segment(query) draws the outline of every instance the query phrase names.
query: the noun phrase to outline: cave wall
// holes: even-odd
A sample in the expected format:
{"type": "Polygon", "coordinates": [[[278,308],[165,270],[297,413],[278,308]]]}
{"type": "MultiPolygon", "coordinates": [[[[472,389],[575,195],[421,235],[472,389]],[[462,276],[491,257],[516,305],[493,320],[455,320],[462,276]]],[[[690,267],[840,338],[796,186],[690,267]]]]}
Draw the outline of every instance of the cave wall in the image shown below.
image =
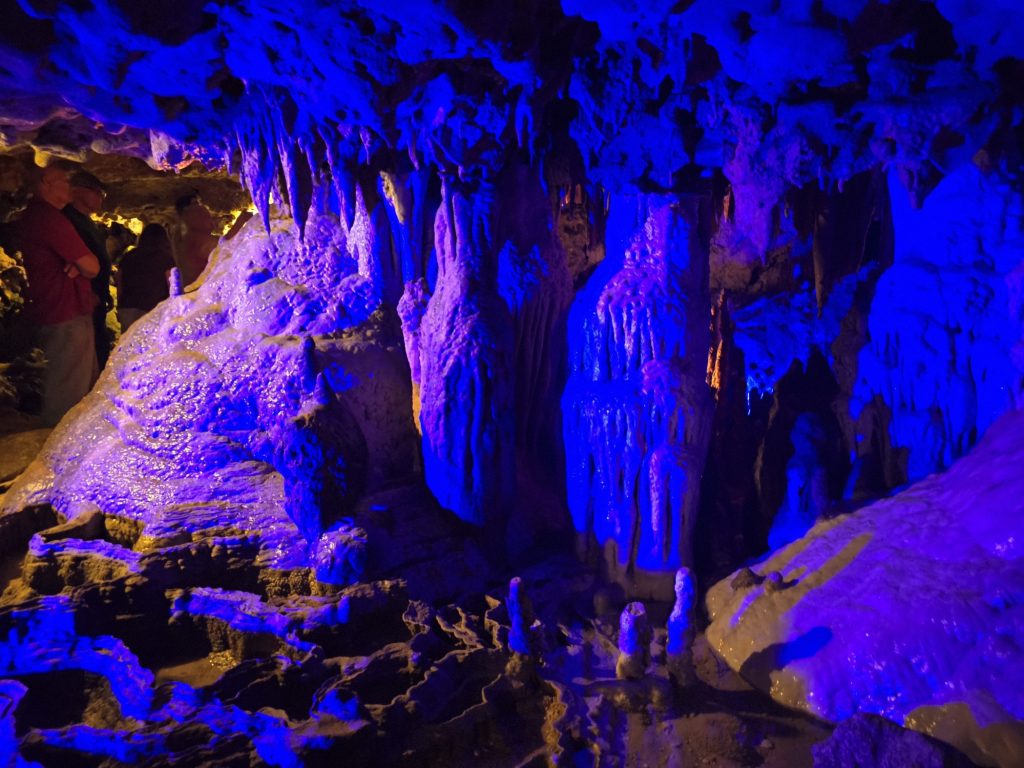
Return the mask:
{"type": "MultiPolygon", "coordinates": [[[[6,12],[3,36],[3,147],[76,157],[120,150],[167,170],[197,159],[239,175],[260,213],[267,240],[259,274],[245,276],[256,228],[223,255],[239,269],[211,273],[192,301],[209,302],[208,322],[239,330],[256,351],[217,371],[175,354],[158,363],[129,338],[122,346],[120,367],[145,364],[135,378],[187,379],[192,407],[147,448],[155,458],[216,421],[224,382],[262,376],[272,407],[254,406],[243,382],[224,412],[270,437],[242,439],[243,453],[279,476],[293,523],[313,540],[347,509],[349,497],[390,477],[421,477],[443,507],[519,552],[572,526],[589,556],[606,549],[608,574],[629,583],[648,571],[666,582],[681,563],[733,561],[797,537],[838,500],[881,493],[947,465],[974,444],[998,413],[1019,401],[1019,310],[1020,25],[1007,5],[976,14],[963,4],[832,2],[823,5],[522,3],[521,7],[305,3],[288,10],[257,0],[182,8],[173,23],[102,0],[90,6],[25,4],[6,12]],[[394,386],[345,388],[381,367],[394,386]],[[263,336],[286,339],[265,358],[263,336]],[[323,414],[344,398],[348,416],[323,414]],[[351,479],[325,467],[358,467],[351,479]]],[[[108,397],[129,420],[113,424],[127,443],[148,417],[112,391],[108,397]]],[[[160,332],[146,341],[165,352],[194,342],[160,332]]],[[[194,450],[196,467],[216,465],[219,446],[194,450]]]]}
{"type": "MultiPolygon", "coordinates": [[[[516,654],[537,639],[519,580],[507,604],[480,591],[503,567],[576,547],[585,565],[545,572],[545,600],[602,610],[615,592],[590,589],[600,576],[619,582],[622,597],[668,598],[689,567],[700,585],[751,562],[708,590],[709,644],[744,679],[787,705],[833,721],[871,713],[946,738],[987,764],[1021,763],[1021,458],[1024,90],[1024,28],[1016,3],[896,0],[494,3],[227,0],[207,3],[25,2],[0,9],[0,146],[4,192],[13,192],[14,165],[68,156],[120,176],[120,153],[185,181],[195,161],[241,182],[261,216],[220,248],[194,288],[170,298],[126,334],[96,388],[55,430],[38,459],[0,501],[0,551],[29,551],[24,587],[33,604],[0,609],[9,634],[6,675],[99,674],[126,715],[146,722],[141,742],[120,739],[137,722],[97,720],[39,731],[55,751],[90,738],[92,753],[141,759],[163,745],[166,722],[205,722],[269,763],[292,764],[308,751],[361,746],[354,759],[471,751],[483,716],[504,721],[519,701],[494,684],[506,662],[503,633],[515,631],[516,654]],[[148,669],[166,636],[202,652],[225,648],[251,663],[221,679],[211,708],[187,685],[156,689],[148,669]],[[473,611],[408,599],[446,601],[469,590],[473,611]],[[262,692],[289,690],[288,709],[268,708],[262,692]],[[361,710],[380,679],[391,696],[361,710]]],[[[587,646],[563,623],[549,629],[544,673],[565,674],[542,714],[554,756],[587,752],[595,720],[621,721],[612,704],[590,705],[591,676],[609,675],[613,630],[587,646]]],[[[4,683],[3,741],[27,687],[4,683]]],[[[620,648],[634,658],[644,613],[633,604],[620,648]]],[[[124,193],[119,205],[153,215],[156,202],[124,193]]],[[[21,200],[5,195],[3,217],[21,200]]]]}
{"type": "Polygon", "coordinates": [[[1020,405],[1022,365],[1020,352],[1022,311],[1020,293],[1024,229],[1020,194],[998,178],[986,174],[970,164],[944,178],[918,209],[912,206],[894,173],[889,180],[895,243],[893,264],[878,278],[868,313],[868,341],[857,359],[858,377],[849,409],[858,421],[860,443],[865,447],[887,441],[890,445],[883,455],[872,454],[870,448],[858,449],[860,464],[875,463],[867,471],[881,471],[889,487],[910,482],[946,468],[968,451],[999,415],[1020,405]]]}

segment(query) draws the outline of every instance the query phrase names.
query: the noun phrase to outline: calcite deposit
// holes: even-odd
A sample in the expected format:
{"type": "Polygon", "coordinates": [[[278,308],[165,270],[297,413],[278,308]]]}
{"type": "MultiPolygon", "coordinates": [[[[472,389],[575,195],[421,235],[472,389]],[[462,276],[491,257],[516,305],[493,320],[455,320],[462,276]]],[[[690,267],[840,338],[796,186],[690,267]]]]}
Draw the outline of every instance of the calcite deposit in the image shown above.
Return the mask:
{"type": "Polygon", "coordinates": [[[1022,414],[1017,410],[1000,417],[976,448],[944,474],[934,475],[895,496],[814,526],[807,536],[772,554],[754,569],[755,580],[729,576],[708,591],[708,641],[729,665],[782,703],[835,722],[860,713],[877,715],[952,742],[979,764],[1014,765],[1024,756],[1024,702],[1020,666],[1013,664],[1024,614],[1017,596],[1024,579],[1020,555],[1019,515],[993,515],[990,510],[1019,510],[1022,414]]]}
{"type": "Polygon", "coordinates": [[[970,760],[1005,767],[1021,762],[1021,573],[1024,352],[1024,22],[1012,0],[821,0],[424,2],[220,0],[23,0],[0,7],[0,571],[0,765],[419,765],[832,764],[842,752],[893,760],[970,760]],[[26,276],[13,224],[27,200],[33,166],[75,160],[106,183],[108,220],[182,228],[173,201],[198,192],[221,233],[247,208],[258,214],[215,250],[204,273],[189,286],[172,269],[170,296],[123,334],[94,390],[47,436],[32,431],[41,360],[22,309],[26,276]]]}

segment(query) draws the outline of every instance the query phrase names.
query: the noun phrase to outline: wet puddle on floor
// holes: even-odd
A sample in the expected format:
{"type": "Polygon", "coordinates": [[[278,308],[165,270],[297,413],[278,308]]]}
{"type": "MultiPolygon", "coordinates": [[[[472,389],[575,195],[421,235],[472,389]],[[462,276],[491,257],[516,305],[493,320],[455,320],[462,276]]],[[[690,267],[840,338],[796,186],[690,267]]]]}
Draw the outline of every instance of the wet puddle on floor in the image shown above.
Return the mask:
{"type": "Polygon", "coordinates": [[[238,663],[229,651],[211,653],[202,657],[158,668],[154,671],[156,684],[167,682],[180,682],[185,683],[195,688],[203,687],[212,684],[231,668],[235,667],[238,663]]]}

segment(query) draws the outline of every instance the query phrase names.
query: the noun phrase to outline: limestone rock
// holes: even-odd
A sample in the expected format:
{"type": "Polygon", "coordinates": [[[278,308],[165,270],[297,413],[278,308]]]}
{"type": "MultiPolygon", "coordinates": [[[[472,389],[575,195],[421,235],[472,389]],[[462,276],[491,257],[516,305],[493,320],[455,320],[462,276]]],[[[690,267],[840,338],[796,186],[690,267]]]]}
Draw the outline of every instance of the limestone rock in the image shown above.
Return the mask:
{"type": "Polygon", "coordinates": [[[279,224],[268,237],[255,222],[214,255],[197,289],[169,299],[135,325],[120,343],[95,390],[56,429],[37,460],[2,501],[5,515],[46,502],[68,517],[94,509],[141,521],[147,540],[169,541],[201,530],[240,530],[258,534],[270,560],[284,567],[305,564],[307,547],[351,509],[364,490],[415,471],[415,436],[411,421],[408,375],[396,321],[381,310],[372,285],[360,272],[338,221],[313,218],[302,240],[290,224],[279,224]]]}
{"type": "Polygon", "coordinates": [[[983,174],[977,167],[966,166],[942,181],[917,211],[891,174],[889,180],[895,235],[894,264],[879,277],[868,321],[869,343],[861,350],[850,412],[858,421],[859,471],[869,483],[871,473],[883,474],[892,486],[914,481],[945,468],[968,451],[1000,413],[1021,405],[1024,359],[1020,356],[1021,324],[1021,293],[1024,210],[1019,195],[1007,194],[1000,178],[983,174]]]}
{"type": "Polygon", "coordinates": [[[890,721],[876,715],[858,714],[838,725],[829,740],[813,747],[815,768],[967,768],[974,764],[954,749],[919,733],[901,728],[890,721]]]}
{"type": "Polygon", "coordinates": [[[490,240],[494,192],[484,180],[477,187],[449,179],[444,188],[445,201],[438,210],[435,239],[438,250],[438,281],[420,326],[420,392],[424,471],[427,483],[441,505],[468,522],[502,532],[509,515],[515,487],[514,391],[510,375],[512,338],[507,308],[498,293],[495,244],[490,240]]]}
{"type": "Polygon", "coordinates": [[[707,600],[712,622],[706,633],[710,644],[735,670],[780,702],[837,723],[859,713],[873,713],[953,743],[976,762],[1006,766],[1018,764],[1024,754],[1024,685],[1021,649],[1015,641],[1024,627],[1024,609],[1012,595],[1024,576],[1019,549],[1024,493],[1018,468],[1024,457],[1024,413],[1016,410],[1001,417],[972,452],[942,474],[932,476],[897,495],[841,517],[819,523],[805,536],[756,565],[756,579],[726,579],[710,589],[707,600]]]}
{"type": "Polygon", "coordinates": [[[682,565],[691,565],[699,484],[708,443],[712,402],[704,368],[710,341],[708,332],[707,247],[699,197],[682,200],[652,196],[620,201],[616,227],[609,225],[616,253],[609,256],[574,303],[571,315],[571,373],[563,398],[564,428],[568,468],[569,506],[577,532],[603,549],[609,573],[616,579],[628,580],[631,593],[671,595],[672,574],[682,565]]]}
{"type": "Polygon", "coordinates": [[[685,567],[677,570],[674,587],[676,596],[667,625],[666,656],[666,665],[673,680],[679,685],[684,686],[696,680],[694,665],[693,646],[697,635],[696,618],[696,585],[691,571],[685,567]]]}
{"type": "Polygon", "coordinates": [[[652,632],[644,605],[639,602],[632,602],[625,607],[621,615],[618,642],[619,654],[616,664],[616,676],[621,679],[636,680],[644,678],[651,661],[650,645],[652,638],[652,632]]]}

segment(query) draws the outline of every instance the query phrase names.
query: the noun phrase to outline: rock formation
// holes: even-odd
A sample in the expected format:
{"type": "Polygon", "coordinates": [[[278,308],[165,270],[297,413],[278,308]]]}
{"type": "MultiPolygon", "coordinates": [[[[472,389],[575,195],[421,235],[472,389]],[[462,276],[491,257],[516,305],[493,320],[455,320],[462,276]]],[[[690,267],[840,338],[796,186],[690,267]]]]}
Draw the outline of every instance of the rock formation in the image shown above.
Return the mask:
{"type": "MultiPolygon", "coordinates": [[[[64,422],[18,487],[4,498],[4,509],[14,512],[44,503],[71,517],[94,508],[140,521],[145,539],[156,541],[187,539],[195,531],[221,528],[261,533],[270,562],[285,568],[305,561],[319,545],[346,561],[345,547],[360,545],[345,530],[345,517],[364,490],[412,471],[415,446],[409,408],[408,378],[395,319],[381,312],[375,288],[360,272],[337,225],[315,218],[301,241],[290,224],[282,224],[267,238],[255,223],[227,249],[216,254],[199,288],[171,298],[127,333],[96,389],[77,408],[75,417],[64,422]],[[320,537],[336,529],[346,544],[320,537]]],[[[360,573],[342,567],[346,580],[357,578],[360,573]]]]}
{"type": "Polygon", "coordinates": [[[617,201],[619,213],[609,224],[610,252],[574,304],[571,326],[571,373],[563,400],[568,465],[569,503],[576,530],[605,551],[609,573],[634,582],[636,591],[665,593],[666,585],[656,577],[693,561],[693,541],[700,479],[707,448],[712,403],[706,382],[705,362],[708,347],[707,242],[700,197],[687,199],[645,198],[617,201]]]}
{"type": "MultiPolygon", "coordinates": [[[[192,187],[215,201],[220,224],[251,203],[260,215],[220,247],[199,282],[172,295],[123,336],[104,375],[0,500],[0,549],[20,573],[0,600],[4,677],[0,682],[0,753],[45,763],[122,761],[297,764],[602,762],[692,749],[732,764],[800,762],[748,716],[725,710],[723,691],[778,713],[736,677],[829,721],[874,713],[961,746],[975,760],[1008,766],[1020,761],[1020,574],[1019,412],[1024,394],[1022,243],[1024,24],[1012,1],[892,0],[625,2],[354,2],[23,0],[0,11],[0,407],[30,409],[39,364],[18,318],[20,267],[7,226],[24,204],[28,166],[71,157],[111,183],[108,214],[121,220],[172,221],[169,202],[192,187]],[[695,586],[748,566],[711,589],[709,643],[734,672],[706,652],[695,586]],[[507,601],[496,590],[516,573],[530,585],[532,612],[516,587],[507,601]],[[43,688],[72,692],[51,713],[43,688]],[[580,562],[564,563],[574,535],[580,562]],[[527,652],[530,675],[513,674],[527,652]]],[[[921,740],[850,726],[836,736],[921,748],[921,740]]],[[[828,728],[791,715],[794,732],[823,739],[828,728]]]]}
{"type": "Polygon", "coordinates": [[[693,645],[697,634],[696,607],[697,592],[692,573],[688,568],[682,568],[677,571],[675,578],[675,600],[667,624],[666,663],[671,677],[679,685],[684,686],[693,682],[695,678],[693,667],[693,645]]]}
{"type": "Polygon", "coordinates": [[[639,680],[645,676],[651,661],[650,644],[652,640],[652,632],[644,605],[639,602],[631,602],[623,609],[620,620],[618,643],[619,655],[616,664],[616,677],[626,680],[639,680]]]}
{"type": "Polygon", "coordinates": [[[708,592],[708,607],[713,621],[706,634],[713,648],[743,676],[781,702],[833,721],[842,721],[857,713],[876,714],[951,742],[980,764],[1012,765],[1024,755],[1024,736],[1019,722],[1024,712],[1019,678],[1005,663],[1014,656],[1023,611],[1013,595],[1024,578],[1016,551],[1019,535],[1016,515],[993,515],[992,509],[1019,509],[1022,413],[1015,410],[997,421],[974,451],[943,474],[934,475],[903,492],[848,515],[819,523],[803,538],[778,551],[756,567],[757,573],[776,576],[775,581],[725,579],[708,592]]]}

